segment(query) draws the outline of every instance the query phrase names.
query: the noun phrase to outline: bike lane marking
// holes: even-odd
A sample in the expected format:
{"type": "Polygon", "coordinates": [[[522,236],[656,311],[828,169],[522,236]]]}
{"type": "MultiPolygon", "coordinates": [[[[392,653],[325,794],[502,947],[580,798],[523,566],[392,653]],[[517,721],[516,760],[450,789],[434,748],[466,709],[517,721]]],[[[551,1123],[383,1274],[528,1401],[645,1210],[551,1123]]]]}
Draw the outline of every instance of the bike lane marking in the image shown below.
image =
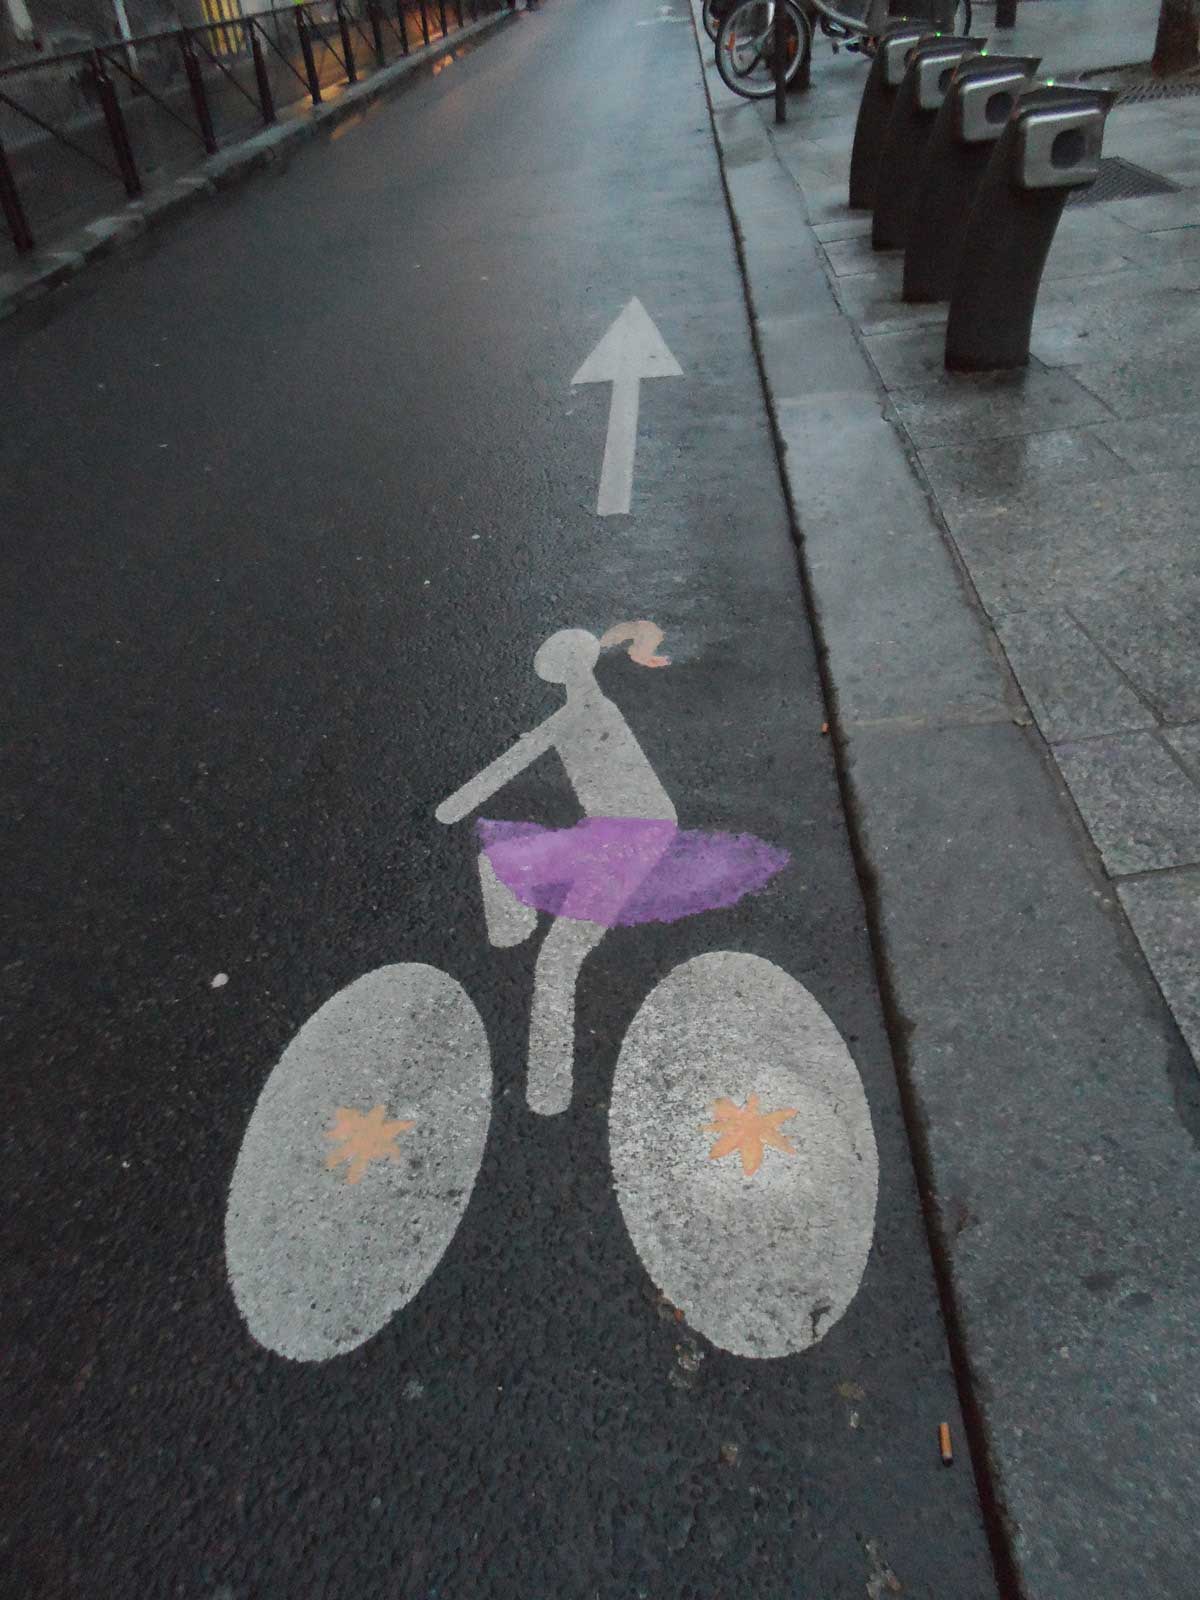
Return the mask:
{"type": "MultiPolygon", "coordinates": [[[[610,1151],[615,1187],[629,1237],[656,1287],[716,1346],[745,1357],[777,1357],[805,1350],[838,1320],[858,1290],[871,1247],[878,1185],[878,1159],[865,1092],[849,1052],[818,1002],[783,970],[761,957],[725,951],[694,957],[661,979],[642,1005],[620,1051],[611,1098],[610,1151]]],[[[245,1323],[258,1342],[293,1360],[322,1360],[355,1349],[406,1305],[434,1272],[462,1219],[482,1163],[491,1109],[491,1061],[482,1020],[460,984],[431,967],[414,963],[383,967],[340,990],[300,1031],[266,1082],[243,1140],[227,1204],[226,1243],[230,1282],[245,1323]]],[[[574,1089],[575,989],[583,961],[611,926],[674,921],[739,901],[785,870],[789,856],[754,838],[678,828],[673,804],[617,706],[601,692],[592,672],[604,641],[578,628],[552,635],[534,659],[539,677],[564,686],[568,703],[436,808],[442,822],[459,822],[535,759],[555,749],[586,818],[572,828],[478,822],[484,895],[555,916],[537,959],[529,1032],[527,1098],[544,1116],[568,1110],[574,1089]]],[[[643,621],[618,625],[603,636],[644,666],[662,666],[660,629],[643,621]]],[[[497,945],[527,936],[534,924],[494,905],[487,926],[497,945]]]]}
{"type": "Polygon", "coordinates": [[[640,384],[643,378],[684,376],[681,368],[638,298],[631,298],[571,380],[572,386],[595,383],[612,383],[610,411],[596,507],[597,516],[629,514],[631,507],[633,475],[636,453],[640,384]]]}

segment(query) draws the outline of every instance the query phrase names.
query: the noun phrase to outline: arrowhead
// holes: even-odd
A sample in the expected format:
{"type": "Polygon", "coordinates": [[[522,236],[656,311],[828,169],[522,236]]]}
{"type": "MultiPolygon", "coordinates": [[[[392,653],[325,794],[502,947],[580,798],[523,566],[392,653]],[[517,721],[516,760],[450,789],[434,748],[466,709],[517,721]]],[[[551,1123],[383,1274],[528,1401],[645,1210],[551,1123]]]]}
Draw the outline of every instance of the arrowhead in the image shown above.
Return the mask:
{"type": "Polygon", "coordinates": [[[571,380],[572,384],[616,382],[622,379],[676,376],[682,376],[682,370],[638,298],[633,298],[624,308],[571,380]]]}

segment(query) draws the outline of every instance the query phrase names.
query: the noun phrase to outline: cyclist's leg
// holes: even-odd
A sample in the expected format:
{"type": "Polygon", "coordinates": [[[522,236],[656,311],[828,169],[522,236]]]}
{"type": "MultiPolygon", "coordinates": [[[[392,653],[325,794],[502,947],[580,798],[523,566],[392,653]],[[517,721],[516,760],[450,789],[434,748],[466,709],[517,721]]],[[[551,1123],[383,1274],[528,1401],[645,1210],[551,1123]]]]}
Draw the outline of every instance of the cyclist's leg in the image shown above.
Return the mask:
{"type": "Polygon", "coordinates": [[[492,947],[509,948],[522,942],[534,932],[537,922],[537,910],[521,902],[498,877],[486,852],[481,850],[478,860],[478,866],[487,934],[492,947]]]}
{"type": "Polygon", "coordinates": [[[542,945],[536,965],[528,1051],[527,1100],[532,1110],[542,1115],[553,1115],[566,1110],[572,1097],[575,1035],[575,997],[578,977],[583,961],[608,930],[603,924],[566,918],[556,919],[542,945]]]}

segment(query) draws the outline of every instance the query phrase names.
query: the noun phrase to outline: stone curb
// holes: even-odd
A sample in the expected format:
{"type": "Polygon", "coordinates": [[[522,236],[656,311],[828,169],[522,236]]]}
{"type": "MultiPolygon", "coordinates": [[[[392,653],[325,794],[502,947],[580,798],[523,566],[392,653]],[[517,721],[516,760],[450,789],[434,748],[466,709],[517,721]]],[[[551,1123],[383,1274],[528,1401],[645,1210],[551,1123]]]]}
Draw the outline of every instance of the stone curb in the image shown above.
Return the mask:
{"type": "MultiPolygon", "coordinates": [[[[1162,1595],[1192,1593],[1200,1554],[1200,1411],[1191,1398],[1200,1346],[1200,1273],[1192,1236],[1200,1205],[1200,1085],[1189,1053],[905,446],[874,368],[837,304],[800,189],[785,169],[759,111],[702,73],[743,268],[751,320],[820,647],[835,742],[901,1088],[1000,1593],[1007,1600],[1123,1600],[1144,1590],[1147,1572],[1162,1595]]],[[[692,0],[702,70],[712,54],[692,0]]]]}
{"type": "Polygon", "coordinates": [[[333,101],[307,109],[209,157],[193,171],[169,181],[116,212],[86,224],[31,257],[28,262],[0,275],[0,323],[78,275],[89,265],[129,246],[147,231],[157,229],[257,173],[280,167],[297,147],[332,128],[466,43],[513,19],[518,13],[506,8],[456,31],[451,37],[423,47],[357,83],[344,88],[333,101]]]}

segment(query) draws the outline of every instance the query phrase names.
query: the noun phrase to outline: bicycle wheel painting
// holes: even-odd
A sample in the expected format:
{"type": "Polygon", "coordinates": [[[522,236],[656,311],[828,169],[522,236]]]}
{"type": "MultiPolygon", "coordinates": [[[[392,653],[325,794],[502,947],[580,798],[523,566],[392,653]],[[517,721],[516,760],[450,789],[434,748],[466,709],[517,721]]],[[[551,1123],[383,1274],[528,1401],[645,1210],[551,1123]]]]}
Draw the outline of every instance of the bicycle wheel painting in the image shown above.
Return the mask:
{"type": "Polygon", "coordinates": [[[756,1358],[787,1356],[813,1346],[840,1319],[858,1290],[871,1248],[878,1187],[878,1157],[866,1095],[848,1049],[823,1009],[803,987],[768,960],[724,951],[693,958],[658,983],[636,1017],[620,1052],[610,1105],[610,1154],[619,1202],[630,1238],[650,1277],[697,1331],[728,1352],[756,1358]]]}
{"type": "Polygon", "coordinates": [[[431,966],[406,963],[379,968],[339,991],[307,1022],[287,1048],[259,1096],[237,1160],[226,1212],[226,1261],[235,1302],[252,1336],[265,1347],[292,1360],[317,1361],[347,1353],[366,1341],[415,1296],[437,1266],[461,1221],[478,1175],[491,1113],[491,1062],[484,1024],[459,983],[431,966]]]}

